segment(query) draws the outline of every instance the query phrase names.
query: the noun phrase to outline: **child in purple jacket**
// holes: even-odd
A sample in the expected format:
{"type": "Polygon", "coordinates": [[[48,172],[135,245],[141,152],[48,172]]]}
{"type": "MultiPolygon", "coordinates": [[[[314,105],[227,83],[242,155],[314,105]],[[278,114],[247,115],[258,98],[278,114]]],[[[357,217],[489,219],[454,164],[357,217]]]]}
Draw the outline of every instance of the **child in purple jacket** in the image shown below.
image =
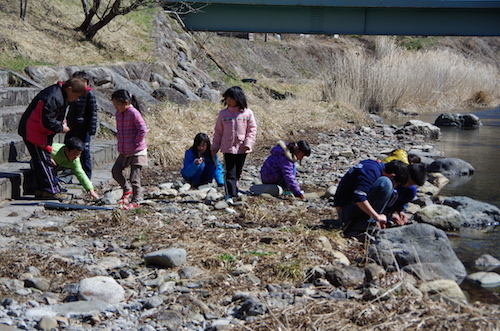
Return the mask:
{"type": "Polygon", "coordinates": [[[296,162],[302,160],[304,156],[310,156],[311,150],[308,144],[305,140],[301,140],[296,143],[285,144],[283,141],[279,141],[277,145],[272,148],[270,156],[265,161],[261,169],[261,179],[264,184],[276,184],[282,186],[284,189],[289,190],[297,197],[299,197],[304,200],[306,199],[296,180],[296,162]]]}

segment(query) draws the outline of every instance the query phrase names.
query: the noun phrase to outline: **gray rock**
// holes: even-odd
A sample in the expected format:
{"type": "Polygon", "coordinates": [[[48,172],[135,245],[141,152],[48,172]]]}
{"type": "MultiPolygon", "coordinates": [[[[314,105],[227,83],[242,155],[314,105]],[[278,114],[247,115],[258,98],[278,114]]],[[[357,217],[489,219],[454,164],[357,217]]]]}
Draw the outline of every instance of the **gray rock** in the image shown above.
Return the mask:
{"type": "Polygon", "coordinates": [[[431,298],[438,300],[442,298],[446,301],[453,305],[463,304],[467,304],[467,299],[465,295],[456,282],[451,280],[443,279],[424,283],[419,286],[419,290],[430,295],[431,298]]]}
{"type": "Polygon", "coordinates": [[[424,122],[420,120],[410,120],[404,125],[400,128],[396,130],[395,134],[413,135],[417,134],[419,135],[423,135],[430,138],[434,139],[438,139],[441,134],[441,130],[436,126],[429,123],[424,122]]]}
{"type": "Polygon", "coordinates": [[[436,227],[445,231],[454,231],[459,229],[462,222],[462,218],[460,213],[456,210],[448,206],[440,205],[431,205],[425,207],[418,211],[414,215],[414,220],[420,223],[425,223],[433,225],[436,227]]]}
{"type": "Polygon", "coordinates": [[[178,312],[172,310],[166,309],[157,314],[157,321],[161,323],[165,326],[168,331],[174,331],[179,330],[183,322],[182,317],[178,312]]]}
{"type": "Polygon", "coordinates": [[[125,295],[125,290],[114,279],[110,277],[100,276],[95,276],[97,277],[88,278],[81,280],[79,286],[78,297],[84,300],[91,301],[96,301],[94,300],[102,301],[110,303],[118,303],[123,300],[125,295]]]}
{"type": "Polygon", "coordinates": [[[168,248],[170,249],[165,249],[149,253],[144,256],[145,262],[149,265],[154,265],[162,267],[177,267],[182,265],[186,263],[186,252],[184,249],[174,248],[168,248]]]}
{"type": "Polygon", "coordinates": [[[462,216],[463,221],[462,226],[479,226],[496,225],[500,224],[500,209],[493,205],[486,203],[477,201],[468,197],[457,196],[455,197],[448,197],[443,200],[442,204],[455,208],[462,216]]]}
{"type": "Polygon", "coordinates": [[[480,271],[482,272],[478,272],[468,275],[467,278],[468,280],[479,284],[481,286],[487,288],[496,287],[500,286],[500,275],[494,272],[486,272],[480,271]]]}
{"type": "Polygon", "coordinates": [[[472,114],[468,114],[464,115],[456,113],[451,113],[445,112],[438,116],[438,117],[435,121],[434,125],[441,127],[450,127],[473,128],[477,128],[482,126],[480,119],[476,115],[472,114]]]}
{"type": "Polygon", "coordinates": [[[488,254],[483,254],[485,255],[481,255],[475,262],[475,265],[477,269],[483,270],[487,270],[495,268],[500,267],[500,260],[488,254]]]}
{"type": "Polygon", "coordinates": [[[145,309],[149,309],[157,307],[162,305],[164,301],[160,296],[154,296],[152,297],[147,299],[144,303],[144,307],[145,309]]]}
{"type": "Polygon", "coordinates": [[[325,277],[331,284],[338,287],[339,286],[349,287],[350,286],[358,286],[363,284],[365,279],[365,272],[361,269],[354,266],[335,266],[331,269],[326,270],[325,277]]]}
{"type": "Polygon", "coordinates": [[[35,288],[39,290],[44,292],[50,289],[50,285],[47,280],[44,279],[39,277],[34,277],[25,280],[25,287],[30,287],[35,288]]]}
{"type": "Polygon", "coordinates": [[[427,166],[427,172],[438,172],[446,176],[469,176],[474,174],[475,170],[473,166],[469,163],[461,159],[457,158],[441,158],[443,159],[438,159],[433,162],[427,166]]]}
{"type": "Polygon", "coordinates": [[[184,105],[188,105],[189,103],[188,99],[185,94],[184,94],[178,90],[172,87],[161,87],[157,89],[156,89],[152,92],[152,96],[158,100],[161,101],[169,101],[177,104],[184,105]]]}
{"type": "Polygon", "coordinates": [[[52,317],[48,316],[43,316],[39,322],[38,321],[37,328],[40,330],[49,331],[58,327],[58,323],[57,320],[52,317]]]}
{"type": "Polygon", "coordinates": [[[204,274],[204,272],[202,269],[195,267],[188,266],[183,268],[179,271],[179,276],[183,279],[191,279],[200,276],[204,274]]]}
{"type": "Polygon", "coordinates": [[[439,269],[433,271],[438,274],[444,273],[442,279],[453,275],[453,280],[461,282],[467,274],[464,265],[457,257],[451,246],[450,242],[445,232],[429,224],[418,223],[416,224],[392,228],[379,231],[372,239],[368,251],[368,256],[388,270],[393,271],[409,265],[417,264],[416,268],[423,263],[427,263],[439,265],[439,269]]]}

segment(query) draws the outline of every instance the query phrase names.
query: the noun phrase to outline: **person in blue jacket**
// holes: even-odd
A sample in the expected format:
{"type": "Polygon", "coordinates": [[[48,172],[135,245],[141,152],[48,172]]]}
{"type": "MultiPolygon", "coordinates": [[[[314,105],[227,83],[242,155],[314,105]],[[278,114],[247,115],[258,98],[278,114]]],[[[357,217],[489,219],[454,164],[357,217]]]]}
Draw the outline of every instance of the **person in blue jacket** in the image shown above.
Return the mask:
{"type": "MultiPolygon", "coordinates": [[[[417,193],[417,186],[421,186],[425,183],[427,176],[426,166],[418,159],[418,163],[411,163],[408,165],[409,179],[405,185],[399,185],[395,188],[396,196],[388,205],[386,208],[385,213],[387,217],[389,226],[399,226],[407,224],[409,220],[406,214],[406,210],[408,203],[416,197],[417,193]]],[[[410,162],[412,162],[410,157],[410,162]]]]}
{"type": "Polygon", "coordinates": [[[369,159],[362,161],[350,169],[341,180],[334,197],[334,206],[336,207],[338,215],[344,226],[344,235],[349,236],[356,236],[365,232],[371,223],[382,229],[386,228],[387,217],[384,213],[386,208],[394,194],[394,188],[398,185],[406,185],[409,179],[408,168],[404,162],[398,160],[394,160],[385,164],[379,161],[369,159]]]}
{"type": "Polygon", "coordinates": [[[195,137],[192,147],[186,150],[182,169],[181,173],[184,179],[194,187],[197,187],[201,185],[212,183],[214,177],[218,186],[223,187],[224,183],[222,167],[218,159],[217,155],[212,155],[211,150],[211,144],[209,136],[204,133],[198,133],[195,137]]]}

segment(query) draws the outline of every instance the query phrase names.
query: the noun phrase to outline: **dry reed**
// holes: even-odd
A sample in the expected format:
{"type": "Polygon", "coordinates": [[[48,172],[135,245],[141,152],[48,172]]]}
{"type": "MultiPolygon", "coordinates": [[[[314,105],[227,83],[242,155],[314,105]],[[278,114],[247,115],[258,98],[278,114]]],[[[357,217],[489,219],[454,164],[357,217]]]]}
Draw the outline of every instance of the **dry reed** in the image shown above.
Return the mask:
{"type": "Polygon", "coordinates": [[[397,109],[406,109],[423,112],[427,110],[443,109],[449,107],[466,107],[478,106],[490,99],[496,98],[499,85],[498,72],[494,66],[473,61],[455,53],[445,50],[430,50],[419,52],[405,50],[395,44],[394,40],[389,37],[377,37],[375,44],[375,51],[373,55],[348,50],[343,54],[333,54],[324,77],[325,82],[324,91],[327,101],[335,101],[351,105],[356,108],[375,113],[380,113],[397,109]]]}

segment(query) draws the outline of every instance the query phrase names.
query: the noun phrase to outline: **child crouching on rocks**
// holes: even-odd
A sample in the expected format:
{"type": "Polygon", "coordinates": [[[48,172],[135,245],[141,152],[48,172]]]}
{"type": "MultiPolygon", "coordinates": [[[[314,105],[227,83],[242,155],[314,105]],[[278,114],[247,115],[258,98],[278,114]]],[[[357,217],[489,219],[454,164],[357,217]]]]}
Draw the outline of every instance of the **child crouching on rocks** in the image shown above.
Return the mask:
{"type": "Polygon", "coordinates": [[[195,137],[192,147],[186,150],[181,174],[184,179],[194,187],[197,187],[201,185],[212,183],[214,177],[218,186],[223,187],[224,183],[222,167],[216,154],[212,156],[211,149],[211,144],[209,136],[204,133],[198,133],[195,137]]]}
{"type": "Polygon", "coordinates": [[[301,140],[296,143],[293,142],[288,144],[280,140],[277,145],[271,149],[271,154],[265,161],[260,172],[263,184],[275,184],[280,186],[287,190],[291,191],[293,195],[302,199],[302,200],[306,200],[304,193],[299,186],[296,179],[296,162],[302,160],[306,156],[310,156],[311,150],[308,143],[304,140],[301,140]]]}

